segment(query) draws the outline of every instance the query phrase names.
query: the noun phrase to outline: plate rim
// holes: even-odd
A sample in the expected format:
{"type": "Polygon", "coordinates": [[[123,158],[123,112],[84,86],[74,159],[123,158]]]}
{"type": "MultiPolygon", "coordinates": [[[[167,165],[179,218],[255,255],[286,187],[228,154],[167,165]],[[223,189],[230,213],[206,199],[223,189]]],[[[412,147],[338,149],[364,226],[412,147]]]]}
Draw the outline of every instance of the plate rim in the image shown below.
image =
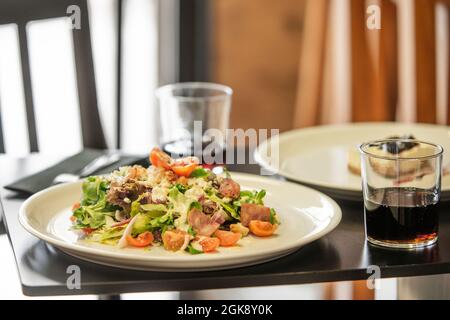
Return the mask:
{"type": "MultiPolygon", "coordinates": [[[[40,197],[56,190],[70,187],[82,181],[58,184],[42,190],[28,198],[20,207],[18,218],[20,223],[25,230],[37,238],[57,247],[64,251],[68,250],[90,255],[101,256],[109,259],[114,258],[119,263],[122,261],[129,263],[136,259],[150,263],[154,261],[157,263],[167,263],[176,261],[173,256],[146,256],[130,253],[124,254],[120,252],[110,251],[104,250],[100,248],[87,247],[50,236],[34,228],[28,220],[27,215],[27,209],[40,197]]],[[[301,238],[291,243],[262,252],[250,252],[245,255],[246,262],[254,262],[252,264],[258,264],[261,257],[273,256],[282,252],[291,251],[298,249],[324,236],[334,230],[339,224],[342,218],[342,211],[339,205],[332,198],[325,194],[312,188],[301,185],[291,182],[278,180],[251,174],[232,172],[233,176],[239,181],[239,178],[246,179],[250,179],[263,180],[269,183],[281,183],[286,184],[293,188],[302,189],[305,191],[315,193],[319,196],[327,200],[331,205],[333,209],[333,213],[328,224],[320,230],[301,238]]],[[[200,256],[188,259],[187,258],[179,259],[180,262],[195,263],[199,263],[207,261],[220,261],[222,255],[212,259],[209,255],[204,257],[200,256]]],[[[243,256],[240,255],[226,258],[230,260],[236,260],[232,265],[239,265],[243,256]]],[[[224,264],[224,268],[231,268],[231,263],[224,264]]],[[[183,268],[177,269],[179,271],[183,271],[183,268]]]]}
{"type": "MultiPolygon", "coordinates": [[[[358,194],[362,193],[362,187],[355,188],[336,184],[329,184],[321,182],[315,182],[303,179],[284,170],[281,167],[277,170],[266,161],[266,157],[262,155],[261,150],[267,149],[273,138],[268,138],[268,139],[259,144],[253,153],[253,157],[258,164],[266,170],[270,172],[276,172],[277,174],[295,182],[312,187],[320,188],[322,190],[338,191],[341,196],[346,199],[353,198],[358,194]],[[348,197],[343,195],[348,192],[348,197]]],[[[351,127],[378,126],[392,126],[396,125],[409,126],[413,127],[418,126],[423,128],[446,129],[450,131],[450,126],[434,124],[420,123],[387,122],[386,122],[359,122],[355,123],[334,124],[326,125],[322,125],[311,127],[296,129],[284,132],[278,135],[279,143],[281,146],[282,141],[291,139],[300,133],[314,133],[324,130],[333,130],[346,129],[351,127]]],[[[443,193],[446,192],[450,192],[450,187],[449,189],[440,191],[443,193]]]]}

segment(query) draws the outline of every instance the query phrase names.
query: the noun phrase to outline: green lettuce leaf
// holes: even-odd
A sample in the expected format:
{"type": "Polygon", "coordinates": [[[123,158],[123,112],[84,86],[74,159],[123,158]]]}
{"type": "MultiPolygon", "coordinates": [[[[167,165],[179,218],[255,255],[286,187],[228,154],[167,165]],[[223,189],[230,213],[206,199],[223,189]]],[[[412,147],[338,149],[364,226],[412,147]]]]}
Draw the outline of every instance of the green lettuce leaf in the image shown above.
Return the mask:
{"type": "Polygon", "coordinates": [[[171,210],[164,215],[160,217],[152,219],[149,224],[151,230],[161,229],[161,233],[163,233],[174,225],[174,219],[171,210]]]}
{"type": "Polygon", "coordinates": [[[233,205],[237,207],[240,207],[242,203],[249,203],[253,204],[264,205],[264,204],[263,200],[267,192],[263,189],[259,191],[251,191],[245,190],[240,192],[240,197],[236,200],[233,201],[233,205]]]}
{"type": "Polygon", "coordinates": [[[177,183],[175,186],[180,192],[184,194],[189,188],[186,186],[182,184],[177,183]]]}
{"type": "Polygon", "coordinates": [[[209,176],[209,171],[201,167],[200,167],[198,168],[197,168],[191,173],[190,177],[193,178],[203,178],[209,176]]]}
{"type": "Polygon", "coordinates": [[[193,248],[191,244],[189,244],[186,248],[185,250],[189,253],[192,254],[202,254],[203,252],[194,248],[193,248]]]}
{"type": "Polygon", "coordinates": [[[270,223],[273,224],[280,224],[280,221],[279,220],[276,212],[275,209],[271,208],[270,211],[270,223]]]}
{"type": "Polygon", "coordinates": [[[107,240],[116,239],[118,240],[123,234],[126,227],[126,224],[125,226],[121,226],[113,228],[105,229],[97,231],[91,234],[90,239],[96,241],[103,242],[107,240]]]}
{"type": "Polygon", "coordinates": [[[220,206],[228,213],[232,216],[231,217],[237,220],[240,220],[239,209],[238,207],[234,206],[234,204],[227,203],[214,194],[208,196],[210,200],[214,201],[216,203],[220,206]]]}
{"type": "Polygon", "coordinates": [[[87,206],[94,205],[103,200],[109,187],[109,183],[101,177],[97,176],[93,176],[85,179],[82,185],[82,189],[83,195],[81,202],[81,206],[87,206]]]}
{"type": "Polygon", "coordinates": [[[98,176],[92,176],[94,177],[89,177],[83,182],[82,189],[83,194],[80,202],[81,206],[72,213],[77,219],[74,228],[79,229],[89,227],[95,229],[102,227],[106,222],[105,216],[114,216],[115,212],[119,208],[106,202],[106,194],[109,188],[109,182],[103,178],[98,176]]]}
{"type": "Polygon", "coordinates": [[[140,207],[144,213],[154,218],[159,217],[165,214],[167,211],[168,210],[166,206],[162,204],[143,204],[145,205],[140,205],[140,207]]]}
{"type": "Polygon", "coordinates": [[[196,201],[192,199],[187,197],[179,191],[176,187],[172,187],[168,193],[168,198],[170,203],[172,207],[171,211],[172,211],[179,216],[174,222],[175,226],[180,229],[186,231],[188,227],[187,220],[188,213],[192,207],[192,205],[196,206],[200,205],[195,204],[196,201]]]}

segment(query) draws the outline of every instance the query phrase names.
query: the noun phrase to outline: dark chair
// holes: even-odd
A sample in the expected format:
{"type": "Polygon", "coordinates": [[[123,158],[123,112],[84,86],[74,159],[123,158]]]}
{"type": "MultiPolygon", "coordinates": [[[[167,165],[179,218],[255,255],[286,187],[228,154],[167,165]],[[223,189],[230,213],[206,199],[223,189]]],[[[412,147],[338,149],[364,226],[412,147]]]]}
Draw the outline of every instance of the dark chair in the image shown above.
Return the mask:
{"type": "MultiPolygon", "coordinates": [[[[74,53],[79,103],[83,147],[90,148],[106,149],[107,145],[102,128],[98,108],[90,33],[87,0],[1,0],[0,5],[0,25],[13,23],[17,24],[20,50],[20,54],[25,101],[30,147],[30,152],[39,152],[39,142],[37,137],[30,71],[26,26],[29,21],[68,16],[67,8],[74,5],[80,8],[81,16],[79,29],[73,28],[74,53]]],[[[4,152],[3,135],[0,116],[0,152],[4,152]]]]}

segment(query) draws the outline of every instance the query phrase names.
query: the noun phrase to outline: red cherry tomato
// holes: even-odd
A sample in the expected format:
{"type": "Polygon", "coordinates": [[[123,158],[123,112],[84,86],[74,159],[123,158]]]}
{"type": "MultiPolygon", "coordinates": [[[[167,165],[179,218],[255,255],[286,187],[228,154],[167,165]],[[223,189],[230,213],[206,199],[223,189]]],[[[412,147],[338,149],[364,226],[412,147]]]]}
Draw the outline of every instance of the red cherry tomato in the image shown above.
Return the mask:
{"type": "Polygon", "coordinates": [[[196,169],[198,165],[196,164],[189,164],[191,165],[179,166],[172,166],[171,168],[173,172],[179,176],[188,177],[190,176],[192,172],[196,169]]]}
{"type": "Polygon", "coordinates": [[[199,163],[199,161],[197,157],[184,157],[186,158],[177,159],[172,162],[171,168],[173,172],[179,176],[189,177],[192,172],[198,167],[199,163]]]}
{"type": "Polygon", "coordinates": [[[167,230],[169,231],[165,231],[162,235],[163,244],[165,249],[171,251],[178,251],[182,247],[185,242],[187,233],[183,231],[175,230],[167,230]]]}
{"type": "Polygon", "coordinates": [[[262,237],[267,237],[272,235],[276,229],[276,225],[274,225],[269,222],[257,220],[251,220],[249,224],[249,226],[250,232],[257,236],[262,237]]]}
{"type": "Polygon", "coordinates": [[[241,234],[239,233],[235,233],[230,231],[220,230],[216,230],[214,234],[220,241],[220,246],[227,247],[234,246],[241,238],[241,234]]]}
{"type": "Polygon", "coordinates": [[[170,169],[172,160],[170,156],[158,148],[156,147],[154,148],[153,148],[150,154],[150,161],[153,166],[166,169],[170,169]]]}
{"type": "Polygon", "coordinates": [[[137,247],[144,247],[148,246],[153,242],[154,238],[152,233],[148,231],[145,232],[140,234],[135,238],[134,238],[130,235],[129,234],[126,238],[129,245],[137,247]]]}
{"type": "Polygon", "coordinates": [[[86,228],[82,228],[82,231],[87,235],[88,235],[96,230],[97,229],[95,229],[88,227],[84,227],[86,228]]]}
{"type": "Polygon", "coordinates": [[[207,253],[212,252],[214,252],[220,244],[220,240],[217,238],[206,237],[199,241],[199,244],[202,246],[203,252],[207,253]]]}

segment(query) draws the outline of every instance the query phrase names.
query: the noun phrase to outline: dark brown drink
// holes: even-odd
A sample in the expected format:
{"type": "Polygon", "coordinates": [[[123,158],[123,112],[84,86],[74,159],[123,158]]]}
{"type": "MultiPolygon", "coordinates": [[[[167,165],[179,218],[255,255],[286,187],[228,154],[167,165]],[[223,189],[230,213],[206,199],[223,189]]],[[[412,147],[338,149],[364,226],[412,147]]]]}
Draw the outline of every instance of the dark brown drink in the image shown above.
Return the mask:
{"type": "Polygon", "coordinates": [[[412,244],[425,242],[429,244],[433,243],[437,240],[438,226],[438,217],[437,206],[438,198],[436,194],[426,190],[415,188],[386,188],[384,189],[372,189],[369,196],[365,200],[366,233],[369,241],[375,243],[380,242],[396,244],[412,244]]]}

